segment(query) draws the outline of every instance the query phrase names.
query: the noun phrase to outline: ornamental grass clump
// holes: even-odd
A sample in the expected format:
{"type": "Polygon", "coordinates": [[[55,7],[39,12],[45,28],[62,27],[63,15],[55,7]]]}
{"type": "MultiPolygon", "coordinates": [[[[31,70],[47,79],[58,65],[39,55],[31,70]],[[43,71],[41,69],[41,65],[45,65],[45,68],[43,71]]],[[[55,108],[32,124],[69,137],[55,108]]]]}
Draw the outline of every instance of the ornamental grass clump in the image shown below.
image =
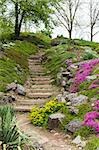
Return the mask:
{"type": "Polygon", "coordinates": [[[96,65],[99,64],[99,59],[93,59],[95,60],[91,60],[81,65],[79,69],[76,74],[75,79],[74,77],[74,82],[71,86],[70,88],[70,92],[74,93],[78,91],[79,89],[79,85],[85,81],[87,76],[90,75],[90,74],[93,70],[96,65]]]}

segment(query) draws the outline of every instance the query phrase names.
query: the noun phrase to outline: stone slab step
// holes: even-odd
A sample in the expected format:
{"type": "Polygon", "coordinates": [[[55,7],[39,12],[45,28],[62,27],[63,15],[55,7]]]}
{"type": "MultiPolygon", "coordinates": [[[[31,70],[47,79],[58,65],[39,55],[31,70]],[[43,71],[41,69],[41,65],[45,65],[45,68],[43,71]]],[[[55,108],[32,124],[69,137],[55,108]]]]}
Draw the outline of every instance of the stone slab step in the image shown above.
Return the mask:
{"type": "Polygon", "coordinates": [[[30,79],[33,81],[50,81],[51,79],[51,78],[46,76],[44,77],[36,77],[30,79]]]}
{"type": "Polygon", "coordinates": [[[31,91],[31,93],[48,93],[53,92],[52,89],[33,89],[29,91],[31,91]]]}
{"type": "Polygon", "coordinates": [[[17,104],[24,105],[29,105],[27,106],[31,105],[30,106],[38,104],[36,105],[38,105],[46,103],[48,100],[44,99],[32,99],[34,100],[30,99],[28,100],[17,100],[17,104]]]}
{"type": "Polygon", "coordinates": [[[37,73],[35,74],[39,73],[44,74],[44,70],[36,69],[30,69],[30,72],[32,72],[32,74],[37,73]]]}
{"type": "Polygon", "coordinates": [[[29,59],[28,62],[31,63],[42,63],[40,62],[42,61],[38,60],[29,59]]]}
{"type": "Polygon", "coordinates": [[[33,99],[38,98],[50,98],[52,95],[52,93],[29,93],[28,92],[27,97],[31,98],[35,98],[33,99]]]}
{"type": "Polygon", "coordinates": [[[30,88],[34,89],[38,89],[36,88],[41,89],[51,89],[52,87],[52,85],[48,85],[50,84],[46,85],[31,85],[33,86],[30,88]]]}
{"type": "Polygon", "coordinates": [[[26,106],[22,105],[18,105],[13,107],[15,111],[20,112],[30,112],[31,111],[33,106],[26,106]]]}
{"type": "Polygon", "coordinates": [[[46,85],[51,84],[51,81],[31,81],[32,84],[41,85],[46,85]]]}

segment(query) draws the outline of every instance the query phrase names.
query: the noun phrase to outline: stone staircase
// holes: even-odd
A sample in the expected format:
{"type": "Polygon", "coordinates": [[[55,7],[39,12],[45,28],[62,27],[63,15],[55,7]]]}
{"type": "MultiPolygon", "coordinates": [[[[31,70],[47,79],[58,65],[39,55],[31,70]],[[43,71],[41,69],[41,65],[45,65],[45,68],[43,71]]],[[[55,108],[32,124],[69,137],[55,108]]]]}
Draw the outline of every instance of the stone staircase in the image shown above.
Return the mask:
{"type": "Polygon", "coordinates": [[[45,74],[45,70],[42,65],[41,63],[42,59],[42,54],[36,54],[38,55],[31,56],[28,60],[29,68],[30,72],[30,76],[27,80],[25,86],[26,92],[26,96],[24,97],[17,97],[17,101],[14,105],[15,110],[17,111],[21,111],[26,112],[31,111],[31,110],[34,104],[35,105],[41,105],[45,103],[51,99],[51,97],[55,95],[54,90],[55,92],[54,86],[50,83],[52,83],[52,79],[48,76],[45,74]]]}

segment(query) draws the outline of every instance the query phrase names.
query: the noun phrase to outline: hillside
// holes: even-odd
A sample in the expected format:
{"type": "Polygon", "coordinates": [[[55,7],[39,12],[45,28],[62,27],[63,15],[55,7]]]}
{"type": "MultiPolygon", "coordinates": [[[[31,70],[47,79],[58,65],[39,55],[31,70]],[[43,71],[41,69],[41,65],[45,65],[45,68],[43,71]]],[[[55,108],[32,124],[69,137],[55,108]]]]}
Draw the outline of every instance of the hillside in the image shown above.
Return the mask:
{"type": "MultiPolygon", "coordinates": [[[[26,92],[25,96],[15,95],[18,93],[13,93],[13,94],[17,100],[13,106],[13,107],[18,105],[20,100],[21,105],[25,111],[31,110],[29,118],[33,125],[48,129],[52,131],[55,130],[55,133],[59,132],[66,135],[67,145],[68,143],[68,138],[70,139],[70,143],[77,149],[92,150],[98,150],[99,146],[99,43],[91,42],[86,41],[77,39],[72,40],[62,37],[57,37],[56,39],[52,39],[45,35],[40,33],[30,33],[32,34],[21,33],[20,39],[15,42],[13,38],[5,41],[2,39],[0,51],[0,91],[5,93],[9,95],[7,91],[7,85],[13,83],[17,83],[25,87],[26,92]],[[56,119],[50,116],[53,115],[53,116],[58,113],[64,116],[62,121],[56,119]],[[42,102],[42,98],[47,101],[42,102]],[[42,84],[44,89],[42,93],[42,84]],[[25,109],[28,104],[28,109],[26,110],[25,109]],[[33,84],[35,88],[33,92],[33,84]],[[51,89],[51,92],[47,91],[51,89]],[[51,88],[49,87],[51,83],[51,88]],[[50,93],[53,94],[46,95],[50,93]],[[24,101],[28,99],[28,101],[24,101]],[[76,138],[76,140],[72,140],[76,138]]],[[[63,150],[67,150],[64,143],[63,141],[63,150]]],[[[2,93],[0,97],[2,101],[2,93]]]]}

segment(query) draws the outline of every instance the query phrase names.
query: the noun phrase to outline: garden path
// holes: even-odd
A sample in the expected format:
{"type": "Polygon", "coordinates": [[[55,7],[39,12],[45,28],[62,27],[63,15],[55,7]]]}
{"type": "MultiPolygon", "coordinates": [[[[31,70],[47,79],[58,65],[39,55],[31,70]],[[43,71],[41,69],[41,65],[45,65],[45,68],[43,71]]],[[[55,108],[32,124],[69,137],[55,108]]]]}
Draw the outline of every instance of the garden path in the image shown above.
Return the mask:
{"type": "Polygon", "coordinates": [[[38,144],[37,143],[38,150],[43,150],[42,148],[43,146],[44,150],[78,150],[78,148],[77,148],[71,144],[71,141],[70,136],[64,135],[63,133],[55,132],[57,131],[52,131],[50,132],[42,128],[36,127],[34,127],[32,123],[30,121],[28,116],[30,115],[28,114],[31,110],[33,106],[34,105],[36,104],[41,106],[48,101],[53,97],[55,96],[58,91],[56,87],[55,87],[50,83],[52,82],[51,77],[47,76],[45,73],[45,71],[41,64],[42,60],[42,54],[40,53],[36,55],[30,57],[28,61],[29,63],[30,76],[26,82],[25,86],[26,92],[27,93],[25,97],[17,97],[17,101],[15,105],[17,119],[19,128],[26,134],[30,137],[30,139],[33,143],[33,145],[36,141],[38,144]],[[39,146],[40,144],[40,148],[39,146]]]}

